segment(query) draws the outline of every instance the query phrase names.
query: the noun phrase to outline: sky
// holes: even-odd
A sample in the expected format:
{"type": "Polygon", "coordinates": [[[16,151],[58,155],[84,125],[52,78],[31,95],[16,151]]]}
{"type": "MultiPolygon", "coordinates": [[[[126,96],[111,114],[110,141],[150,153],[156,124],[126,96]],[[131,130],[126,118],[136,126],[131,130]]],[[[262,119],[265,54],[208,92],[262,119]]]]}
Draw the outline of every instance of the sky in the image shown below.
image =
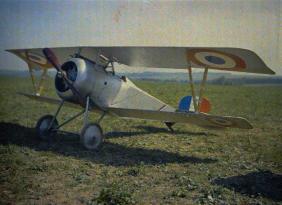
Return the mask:
{"type": "Polygon", "coordinates": [[[5,49],[18,48],[73,46],[168,46],[237,47],[253,50],[265,61],[268,66],[278,74],[282,75],[282,56],[281,48],[282,44],[281,35],[282,31],[281,18],[282,0],[203,0],[171,1],[168,0],[158,1],[145,0],[141,1],[133,0],[108,1],[104,0],[97,1],[83,0],[78,1],[74,0],[0,0],[0,69],[27,69],[25,63],[11,54],[4,51],[5,49]]]}

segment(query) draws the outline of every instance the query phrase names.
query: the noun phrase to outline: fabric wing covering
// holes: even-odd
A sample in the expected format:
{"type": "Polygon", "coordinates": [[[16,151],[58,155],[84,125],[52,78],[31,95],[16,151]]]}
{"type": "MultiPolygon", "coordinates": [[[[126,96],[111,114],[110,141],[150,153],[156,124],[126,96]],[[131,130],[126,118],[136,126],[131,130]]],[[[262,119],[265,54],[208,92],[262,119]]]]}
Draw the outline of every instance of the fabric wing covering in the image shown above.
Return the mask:
{"type": "MultiPolygon", "coordinates": [[[[94,61],[99,61],[99,55],[103,55],[109,59],[115,60],[122,64],[135,67],[167,68],[183,69],[187,69],[188,65],[194,68],[206,68],[220,70],[254,73],[269,74],[275,74],[271,69],[267,67],[260,57],[252,51],[244,49],[238,48],[194,47],[86,47],[80,46],[82,47],[63,47],[51,48],[56,54],[61,62],[65,62],[72,55],[76,53],[80,50],[80,55],[81,55],[94,61]]],[[[6,50],[13,53],[29,63],[42,67],[50,67],[42,52],[42,48],[33,48],[29,49],[18,49],[6,50]]]]}

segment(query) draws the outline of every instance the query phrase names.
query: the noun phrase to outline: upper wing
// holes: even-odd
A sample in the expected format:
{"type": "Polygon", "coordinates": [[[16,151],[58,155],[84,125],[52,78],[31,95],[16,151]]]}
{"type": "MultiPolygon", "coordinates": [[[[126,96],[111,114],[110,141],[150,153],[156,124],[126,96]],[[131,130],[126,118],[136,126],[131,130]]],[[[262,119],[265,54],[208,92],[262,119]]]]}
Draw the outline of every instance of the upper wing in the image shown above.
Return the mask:
{"type": "MultiPolygon", "coordinates": [[[[189,66],[196,67],[206,67],[213,69],[233,71],[254,73],[273,74],[275,73],[262,61],[260,57],[253,52],[249,50],[237,48],[193,47],[63,47],[59,48],[52,48],[61,62],[66,61],[70,56],[78,52],[79,48],[81,51],[81,55],[97,62],[100,54],[110,59],[117,59],[118,62],[129,66],[159,68],[168,68],[185,69],[189,66]]],[[[41,63],[45,62],[42,52],[42,48],[34,48],[30,49],[21,49],[7,50],[19,56],[25,61],[30,60],[34,63],[41,63]],[[27,58],[22,56],[30,56],[27,58]]]]}

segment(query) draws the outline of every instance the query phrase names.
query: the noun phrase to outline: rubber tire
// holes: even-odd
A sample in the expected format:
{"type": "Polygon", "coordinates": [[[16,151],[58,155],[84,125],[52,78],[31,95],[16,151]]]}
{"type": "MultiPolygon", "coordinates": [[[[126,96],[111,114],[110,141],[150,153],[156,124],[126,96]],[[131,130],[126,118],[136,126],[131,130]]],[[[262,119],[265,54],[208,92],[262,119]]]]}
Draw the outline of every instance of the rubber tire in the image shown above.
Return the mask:
{"type": "Polygon", "coordinates": [[[102,129],[99,124],[95,123],[90,123],[83,127],[83,128],[81,132],[80,140],[82,145],[87,149],[96,151],[100,149],[103,143],[104,139],[103,133],[102,129]]]}
{"type": "Polygon", "coordinates": [[[57,119],[55,119],[51,128],[48,132],[47,129],[49,126],[53,118],[53,116],[51,115],[44,115],[46,116],[42,116],[37,122],[36,127],[36,133],[39,138],[43,140],[49,140],[52,135],[56,133],[55,131],[52,131],[52,128],[54,128],[58,126],[58,122],[57,119]],[[43,124],[44,123],[46,124],[43,124]]]}

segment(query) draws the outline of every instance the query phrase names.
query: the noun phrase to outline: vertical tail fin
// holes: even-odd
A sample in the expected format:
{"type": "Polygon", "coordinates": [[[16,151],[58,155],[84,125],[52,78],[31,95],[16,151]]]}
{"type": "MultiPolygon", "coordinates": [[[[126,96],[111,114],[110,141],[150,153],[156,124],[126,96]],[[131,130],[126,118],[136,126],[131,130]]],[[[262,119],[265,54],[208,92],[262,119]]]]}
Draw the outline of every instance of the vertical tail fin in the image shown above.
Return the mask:
{"type": "MultiPolygon", "coordinates": [[[[179,105],[178,107],[179,111],[186,112],[193,112],[195,111],[194,107],[193,100],[192,96],[185,96],[179,101],[179,105]]],[[[211,104],[207,98],[202,98],[201,103],[199,107],[199,111],[201,112],[208,113],[211,109],[211,104]]],[[[196,100],[198,103],[198,98],[196,100]]]]}

